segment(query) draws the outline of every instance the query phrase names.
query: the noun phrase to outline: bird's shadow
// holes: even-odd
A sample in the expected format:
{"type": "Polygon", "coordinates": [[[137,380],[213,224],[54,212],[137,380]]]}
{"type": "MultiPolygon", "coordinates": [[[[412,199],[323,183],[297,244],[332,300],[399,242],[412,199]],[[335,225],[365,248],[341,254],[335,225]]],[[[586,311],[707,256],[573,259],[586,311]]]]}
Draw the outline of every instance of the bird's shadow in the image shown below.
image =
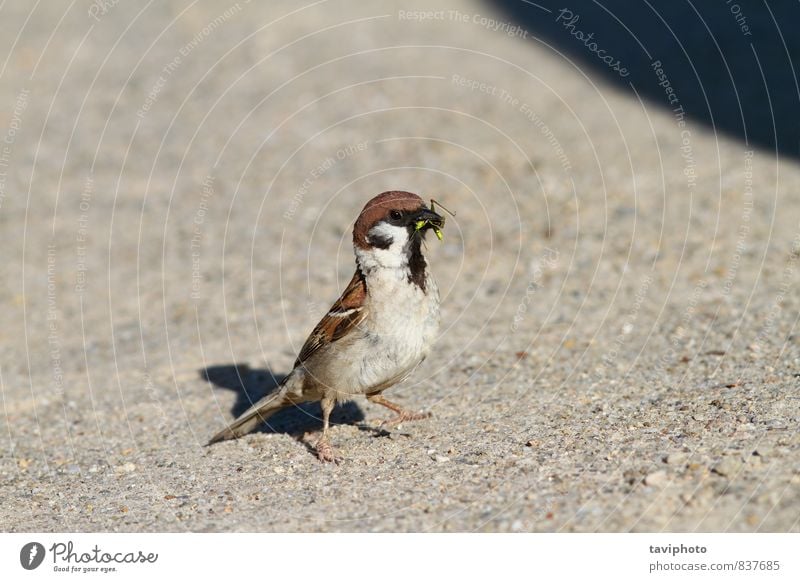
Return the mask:
{"type": "MultiPolygon", "coordinates": [[[[213,365],[198,371],[201,378],[217,387],[232,390],[236,395],[236,399],[231,409],[232,420],[240,415],[256,402],[268,394],[278,389],[286,375],[274,374],[270,369],[252,369],[246,364],[213,365]]],[[[310,402],[287,408],[278,412],[259,428],[259,432],[288,434],[296,437],[302,437],[305,433],[320,431],[323,425],[321,409],[318,402],[310,402]]],[[[365,417],[364,411],[354,402],[350,401],[336,406],[329,419],[332,424],[363,424],[365,417]]]]}

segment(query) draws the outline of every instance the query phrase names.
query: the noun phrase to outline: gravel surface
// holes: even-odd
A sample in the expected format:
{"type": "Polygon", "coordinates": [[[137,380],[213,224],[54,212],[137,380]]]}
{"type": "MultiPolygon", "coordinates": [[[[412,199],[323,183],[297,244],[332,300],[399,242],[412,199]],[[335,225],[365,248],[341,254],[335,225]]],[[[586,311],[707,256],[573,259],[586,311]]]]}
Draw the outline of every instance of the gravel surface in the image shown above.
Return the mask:
{"type": "Polygon", "coordinates": [[[3,3],[0,47],[0,247],[0,388],[0,529],[7,531],[800,531],[800,346],[798,324],[800,261],[800,168],[795,161],[744,144],[602,80],[547,45],[512,29],[503,12],[481,2],[452,3],[454,11],[422,21],[412,12],[426,3],[240,3],[209,2],[3,3]],[[431,237],[427,254],[443,293],[443,329],[436,350],[407,382],[386,394],[410,408],[431,410],[435,417],[387,431],[377,428],[386,411],[359,399],[337,410],[331,440],[345,460],[337,466],[321,465],[310,450],[321,428],[318,404],[285,412],[267,430],[207,448],[207,439],[288,371],[304,338],[353,274],[350,229],[360,207],[374,194],[399,187],[436,198],[457,212],[440,243],[431,237]]]}

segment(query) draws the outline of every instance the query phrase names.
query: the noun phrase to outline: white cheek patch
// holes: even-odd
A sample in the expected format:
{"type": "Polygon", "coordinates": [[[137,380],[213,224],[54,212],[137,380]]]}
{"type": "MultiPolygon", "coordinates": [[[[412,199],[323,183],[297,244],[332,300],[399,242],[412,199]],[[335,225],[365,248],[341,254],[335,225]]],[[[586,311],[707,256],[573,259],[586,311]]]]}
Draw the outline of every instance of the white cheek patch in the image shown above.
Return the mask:
{"type": "Polygon", "coordinates": [[[406,228],[392,225],[385,222],[380,222],[369,230],[366,241],[381,250],[385,250],[397,252],[403,252],[408,240],[408,232],[406,228]]]}
{"type": "Polygon", "coordinates": [[[389,249],[394,242],[396,232],[392,232],[384,222],[379,225],[377,225],[370,229],[366,235],[366,241],[369,246],[378,249],[389,249]]]}
{"type": "Polygon", "coordinates": [[[372,247],[367,250],[358,249],[357,253],[364,261],[364,266],[373,265],[377,267],[404,267],[408,261],[406,247],[409,241],[409,236],[406,228],[392,225],[385,222],[380,222],[368,231],[366,242],[372,247]]]}

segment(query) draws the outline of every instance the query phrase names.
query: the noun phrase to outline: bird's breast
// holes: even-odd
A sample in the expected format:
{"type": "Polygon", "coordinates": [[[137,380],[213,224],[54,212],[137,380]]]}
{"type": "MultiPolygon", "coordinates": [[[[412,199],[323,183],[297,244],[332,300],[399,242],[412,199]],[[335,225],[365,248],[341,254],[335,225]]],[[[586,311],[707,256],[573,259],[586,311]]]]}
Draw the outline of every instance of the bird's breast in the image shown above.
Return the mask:
{"type": "Polygon", "coordinates": [[[368,304],[369,314],[362,327],[368,347],[361,360],[362,387],[366,390],[387,383],[393,383],[401,380],[426,357],[438,333],[440,319],[438,290],[433,279],[428,275],[424,292],[418,285],[404,281],[394,284],[387,282],[377,282],[368,287],[368,304]]]}

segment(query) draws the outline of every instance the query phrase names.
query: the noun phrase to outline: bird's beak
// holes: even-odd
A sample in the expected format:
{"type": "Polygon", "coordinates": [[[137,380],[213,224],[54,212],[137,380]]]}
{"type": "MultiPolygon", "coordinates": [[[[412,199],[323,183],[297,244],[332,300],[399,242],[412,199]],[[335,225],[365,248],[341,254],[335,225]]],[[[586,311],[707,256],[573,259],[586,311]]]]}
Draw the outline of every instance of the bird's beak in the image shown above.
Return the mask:
{"type": "Polygon", "coordinates": [[[429,208],[421,208],[414,217],[415,231],[423,231],[429,228],[433,229],[439,241],[443,239],[442,229],[445,223],[445,218],[429,208]]]}

